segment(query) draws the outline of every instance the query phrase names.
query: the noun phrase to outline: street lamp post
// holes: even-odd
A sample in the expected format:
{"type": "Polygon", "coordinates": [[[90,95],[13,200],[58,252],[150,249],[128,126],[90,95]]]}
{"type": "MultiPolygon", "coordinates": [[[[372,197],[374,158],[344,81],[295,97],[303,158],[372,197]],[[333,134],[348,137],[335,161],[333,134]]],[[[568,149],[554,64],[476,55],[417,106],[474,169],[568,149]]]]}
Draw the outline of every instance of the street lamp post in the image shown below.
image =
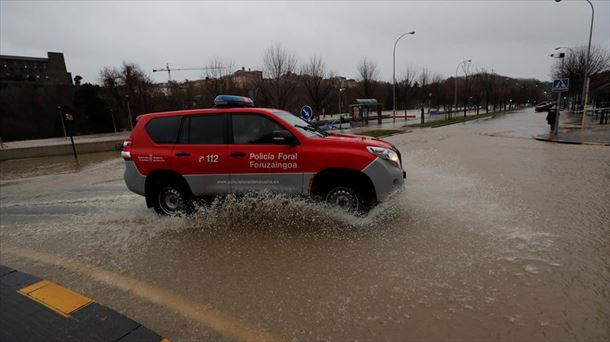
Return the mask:
{"type": "Polygon", "coordinates": [[[339,103],[338,101],[339,114],[341,117],[342,109],[342,93],[345,89],[341,87],[339,89],[339,103]]]}
{"type": "MultiPolygon", "coordinates": [[[[586,107],[588,100],[588,90],[589,92],[588,79],[589,63],[591,44],[594,19],[594,6],[590,0],[586,0],[591,8],[591,17],[589,33],[588,45],[586,58],[585,63],[583,83],[582,100],[583,113],[582,114],[581,125],[584,126],[585,121],[586,107]]],[[[556,2],[560,2],[562,0],[555,0],[556,2]]]]}
{"type": "Polygon", "coordinates": [[[415,34],[415,31],[411,31],[403,34],[398,37],[395,42],[393,49],[393,121],[395,124],[396,118],[396,86],[395,67],[395,63],[396,47],[400,39],[407,35],[411,35],[415,34]]]}
{"type": "Polygon", "coordinates": [[[110,113],[112,121],[114,132],[115,133],[117,133],[117,130],[115,121],[113,111],[114,110],[110,109],[110,113]]]}
{"type": "MultiPolygon", "coordinates": [[[[456,68],[455,78],[454,95],[454,111],[457,111],[457,98],[458,90],[457,92],[458,86],[458,73],[459,67],[463,64],[472,62],[471,61],[471,59],[467,59],[469,60],[464,60],[459,63],[456,68]]],[[[449,118],[451,119],[451,114],[449,118]]]]}

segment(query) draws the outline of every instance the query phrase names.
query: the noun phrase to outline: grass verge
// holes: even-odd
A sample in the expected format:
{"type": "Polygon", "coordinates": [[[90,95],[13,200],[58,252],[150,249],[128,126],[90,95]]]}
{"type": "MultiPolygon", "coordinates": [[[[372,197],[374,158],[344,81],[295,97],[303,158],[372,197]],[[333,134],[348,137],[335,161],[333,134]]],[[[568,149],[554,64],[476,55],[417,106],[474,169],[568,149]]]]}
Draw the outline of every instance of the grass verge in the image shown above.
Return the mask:
{"type": "Polygon", "coordinates": [[[408,125],[408,127],[438,127],[470,121],[488,117],[490,117],[507,113],[505,110],[500,112],[496,112],[483,114],[475,115],[464,117],[455,117],[451,119],[445,120],[438,120],[426,122],[423,124],[408,125]]]}
{"type": "Polygon", "coordinates": [[[378,137],[385,137],[393,135],[402,132],[402,130],[386,129],[378,129],[376,130],[372,130],[359,132],[354,134],[380,138],[378,137]]]}

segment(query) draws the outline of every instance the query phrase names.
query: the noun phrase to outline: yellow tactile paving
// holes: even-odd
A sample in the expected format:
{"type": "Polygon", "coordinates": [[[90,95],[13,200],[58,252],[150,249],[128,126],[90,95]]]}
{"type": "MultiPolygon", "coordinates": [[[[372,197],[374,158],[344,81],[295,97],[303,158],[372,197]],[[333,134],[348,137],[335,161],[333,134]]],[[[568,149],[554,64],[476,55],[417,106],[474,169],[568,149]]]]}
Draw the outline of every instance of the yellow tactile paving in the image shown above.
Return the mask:
{"type": "Polygon", "coordinates": [[[93,302],[93,300],[87,297],[81,295],[71,290],[46,280],[41,281],[21,289],[18,292],[38,302],[63,315],[68,316],[79,309],[93,302]]]}

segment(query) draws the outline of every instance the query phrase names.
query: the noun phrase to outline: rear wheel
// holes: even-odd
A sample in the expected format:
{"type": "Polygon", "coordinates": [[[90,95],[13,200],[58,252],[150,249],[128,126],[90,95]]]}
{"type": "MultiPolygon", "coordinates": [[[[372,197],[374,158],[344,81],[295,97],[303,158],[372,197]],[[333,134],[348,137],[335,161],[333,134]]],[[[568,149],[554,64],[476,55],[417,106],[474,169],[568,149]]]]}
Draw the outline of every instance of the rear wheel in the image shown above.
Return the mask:
{"type": "Polygon", "coordinates": [[[170,184],[168,185],[164,185],[157,187],[157,191],[153,195],[153,207],[156,212],[162,215],[177,216],[191,213],[192,205],[190,196],[187,190],[176,184],[170,184]]]}

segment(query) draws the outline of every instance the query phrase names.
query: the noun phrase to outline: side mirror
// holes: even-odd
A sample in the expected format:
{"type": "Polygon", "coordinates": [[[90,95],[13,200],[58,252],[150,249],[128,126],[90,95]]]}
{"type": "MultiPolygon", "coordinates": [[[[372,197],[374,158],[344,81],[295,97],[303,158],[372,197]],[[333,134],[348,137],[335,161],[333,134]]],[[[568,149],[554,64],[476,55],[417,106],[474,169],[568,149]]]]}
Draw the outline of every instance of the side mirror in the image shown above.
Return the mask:
{"type": "Polygon", "coordinates": [[[272,132],[272,137],[273,143],[283,145],[298,145],[299,141],[295,138],[293,134],[287,130],[276,130],[272,132]]]}

